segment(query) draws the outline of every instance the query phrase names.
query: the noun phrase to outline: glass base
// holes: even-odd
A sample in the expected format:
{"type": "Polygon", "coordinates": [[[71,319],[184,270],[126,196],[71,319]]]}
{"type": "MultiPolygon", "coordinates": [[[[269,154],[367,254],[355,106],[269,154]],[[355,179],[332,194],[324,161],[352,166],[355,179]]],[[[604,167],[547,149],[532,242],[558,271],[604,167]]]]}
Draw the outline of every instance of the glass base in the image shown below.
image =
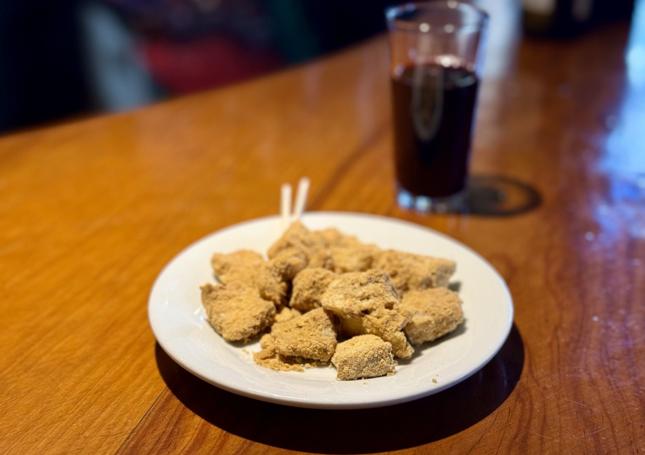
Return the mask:
{"type": "Polygon", "coordinates": [[[444,197],[435,197],[420,195],[416,195],[399,186],[397,189],[397,202],[400,207],[405,209],[412,210],[423,213],[457,213],[466,211],[467,190],[465,189],[453,195],[444,197]]]}

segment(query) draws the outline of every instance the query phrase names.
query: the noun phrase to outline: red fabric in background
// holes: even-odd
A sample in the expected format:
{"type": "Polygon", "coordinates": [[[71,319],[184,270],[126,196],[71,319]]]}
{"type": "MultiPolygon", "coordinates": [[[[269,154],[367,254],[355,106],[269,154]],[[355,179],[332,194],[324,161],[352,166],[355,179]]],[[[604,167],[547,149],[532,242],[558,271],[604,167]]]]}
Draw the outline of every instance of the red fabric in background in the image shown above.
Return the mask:
{"type": "Polygon", "coordinates": [[[148,69],[157,83],[171,93],[183,94],[215,87],[231,83],[262,74],[280,67],[284,63],[280,57],[270,52],[245,48],[234,41],[223,37],[210,37],[184,42],[177,42],[161,38],[147,39],[141,45],[148,69]]]}

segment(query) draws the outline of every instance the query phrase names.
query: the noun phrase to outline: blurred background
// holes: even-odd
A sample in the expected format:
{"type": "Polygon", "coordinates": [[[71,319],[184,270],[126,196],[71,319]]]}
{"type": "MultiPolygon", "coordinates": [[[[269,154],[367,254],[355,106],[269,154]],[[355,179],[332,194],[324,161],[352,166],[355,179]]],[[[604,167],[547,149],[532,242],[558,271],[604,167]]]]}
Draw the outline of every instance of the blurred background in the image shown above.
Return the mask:
{"type": "MultiPolygon", "coordinates": [[[[121,111],[170,97],[218,87],[264,74],[338,50],[382,32],[385,28],[383,11],[386,6],[402,2],[381,0],[355,1],[328,0],[322,1],[290,0],[64,0],[55,2],[40,0],[0,0],[0,134],[12,131],[102,112],[121,111]]],[[[617,20],[629,20],[633,9],[633,0],[490,0],[482,2],[492,15],[491,32],[503,35],[523,23],[523,33],[533,39],[571,39],[581,33],[591,33],[596,25],[617,20]]]]}

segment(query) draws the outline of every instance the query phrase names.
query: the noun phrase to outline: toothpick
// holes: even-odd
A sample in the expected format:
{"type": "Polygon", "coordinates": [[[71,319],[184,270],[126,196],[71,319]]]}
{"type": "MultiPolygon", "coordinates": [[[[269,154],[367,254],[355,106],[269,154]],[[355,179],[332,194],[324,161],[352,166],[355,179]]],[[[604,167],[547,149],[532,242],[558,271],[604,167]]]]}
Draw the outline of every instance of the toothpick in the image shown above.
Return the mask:
{"type": "Polygon", "coordinates": [[[306,203],[308,190],[310,185],[309,179],[305,177],[302,177],[299,182],[297,191],[293,217],[296,220],[300,219],[304,211],[306,203]]]}
{"type": "Polygon", "coordinates": [[[287,184],[283,184],[281,187],[281,199],[280,204],[281,222],[284,229],[289,225],[291,216],[291,208],[292,190],[291,185],[287,184]]]}

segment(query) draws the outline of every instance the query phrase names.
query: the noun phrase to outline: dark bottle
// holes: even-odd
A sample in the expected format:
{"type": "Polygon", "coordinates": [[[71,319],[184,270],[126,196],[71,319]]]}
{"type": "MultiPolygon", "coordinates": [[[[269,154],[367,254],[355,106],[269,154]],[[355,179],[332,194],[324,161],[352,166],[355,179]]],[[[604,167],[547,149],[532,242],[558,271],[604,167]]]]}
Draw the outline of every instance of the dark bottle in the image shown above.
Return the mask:
{"type": "Polygon", "coordinates": [[[404,189],[416,196],[445,197],[458,193],[465,187],[474,111],[478,88],[478,79],[473,71],[459,66],[443,66],[436,63],[405,68],[392,78],[392,86],[396,179],[404,189]]]}

